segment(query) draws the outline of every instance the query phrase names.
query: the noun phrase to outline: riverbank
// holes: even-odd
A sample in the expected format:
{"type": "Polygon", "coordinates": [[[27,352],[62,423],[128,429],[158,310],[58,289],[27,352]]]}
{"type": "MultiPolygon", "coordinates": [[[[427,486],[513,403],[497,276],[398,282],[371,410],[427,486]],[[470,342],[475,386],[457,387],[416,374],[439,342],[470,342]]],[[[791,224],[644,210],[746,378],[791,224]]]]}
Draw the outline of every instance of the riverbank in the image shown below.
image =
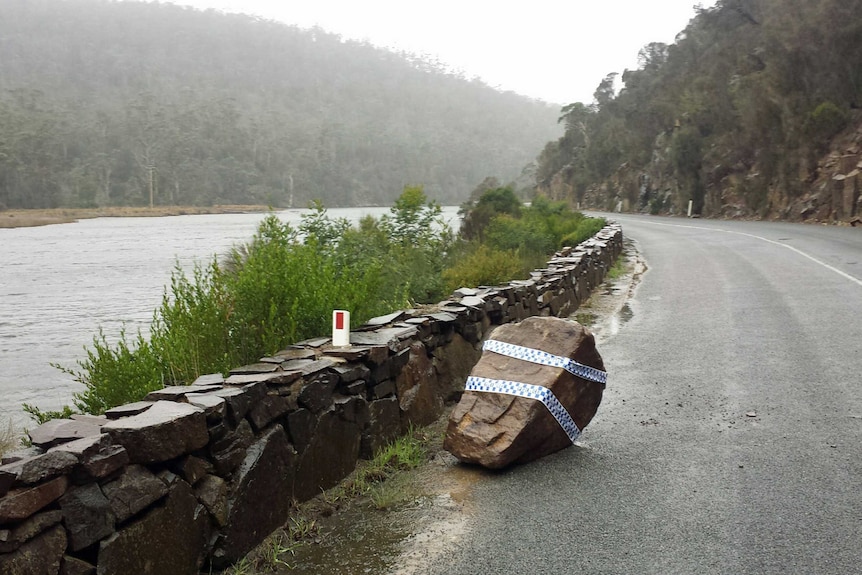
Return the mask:
{"type": "Polygon", "coordinates": [[[269,211],[272,207],[261,205],[216,205],[214,206],[175,206],[131,207],[75,208],[8,210],[0,212],[0,228],[9,228],[30,227],[75,222],[79,220],[104,217],[154,217],[188,215],[246,213],[264,212],[269,211]]]}

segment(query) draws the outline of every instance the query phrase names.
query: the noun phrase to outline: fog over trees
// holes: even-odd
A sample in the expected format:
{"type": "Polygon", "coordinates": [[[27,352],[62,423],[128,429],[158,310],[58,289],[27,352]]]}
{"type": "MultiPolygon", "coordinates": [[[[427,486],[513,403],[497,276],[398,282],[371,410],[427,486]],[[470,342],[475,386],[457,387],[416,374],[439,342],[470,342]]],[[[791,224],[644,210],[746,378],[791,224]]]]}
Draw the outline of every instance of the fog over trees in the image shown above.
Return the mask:
{"type": "Polygon", "coordinates": [[[0,5],[0,208],[20,208],[148,205],[152,191],[154,204],[195,205],[250,203],[303,207],[314,198],[329,206],[390,205],[406,185],[423,185],[428,196],[443,203],[459,203],[488,175],[511,183],[525,171],[530,182],[530,164],[545,144],[563,132],[556,122],[560,107],[510,93],[502,93],[478,81],[449,72],[442,64],[409,54],[395,53],[318,30],[305,30],[249,16],[199,11],[168,4],[82,0],[1,0],[0,5]]]}

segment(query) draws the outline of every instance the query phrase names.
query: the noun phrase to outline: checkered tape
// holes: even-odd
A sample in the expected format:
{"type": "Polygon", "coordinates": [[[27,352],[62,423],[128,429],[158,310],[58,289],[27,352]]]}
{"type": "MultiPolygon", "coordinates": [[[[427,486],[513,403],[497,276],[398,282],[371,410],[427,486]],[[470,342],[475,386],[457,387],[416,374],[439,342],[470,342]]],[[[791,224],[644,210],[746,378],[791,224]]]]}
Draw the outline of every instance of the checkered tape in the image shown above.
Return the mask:
{"type": "Polygon", "coordinates": [[[543,365],[561,368],[580,378],[605,385],[607,381],[607,376],[606,372],[581,364],[569,358],[558,356],[539,350],[524,347],[496,340],[486,340],[483,345],[483,349],[502,355],[543,365]]]}
{"type": "Polygon", "coordinates": [[[580,434],[580,430],[570,415],[551,390],[545,387],[517,382],[469,376],[465,385],[465,391],[491,392],[517,396],[538,400],[543,403],[561,426],[573,444],[580,434]]]}

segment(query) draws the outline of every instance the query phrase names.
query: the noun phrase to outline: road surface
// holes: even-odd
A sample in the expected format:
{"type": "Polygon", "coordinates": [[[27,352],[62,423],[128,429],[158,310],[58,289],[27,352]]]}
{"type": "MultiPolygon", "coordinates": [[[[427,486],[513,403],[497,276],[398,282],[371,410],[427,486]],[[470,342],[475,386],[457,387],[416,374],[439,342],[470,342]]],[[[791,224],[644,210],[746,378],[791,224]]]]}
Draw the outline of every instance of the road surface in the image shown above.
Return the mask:
{"type": "Polygon", "coordinates": [[[862,573],[862,230],[855,228],[614,215],[649,266],[630,304],[634,317],[599,347],[610,376],[603,404],[577,446],[531,464],[508,470],[476,485],[471,507],[474,511],[467,534],[425,570],[438,575],[471,574],[837,574],[862,573]]]}

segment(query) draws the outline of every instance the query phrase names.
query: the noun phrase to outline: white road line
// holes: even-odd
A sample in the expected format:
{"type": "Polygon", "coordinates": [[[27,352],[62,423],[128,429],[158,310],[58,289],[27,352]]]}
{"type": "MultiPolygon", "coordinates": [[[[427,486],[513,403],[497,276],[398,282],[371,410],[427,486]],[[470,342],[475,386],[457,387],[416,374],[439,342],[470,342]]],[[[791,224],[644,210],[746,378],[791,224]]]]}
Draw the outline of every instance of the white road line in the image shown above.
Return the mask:
{"type": "Polygon", "coordinates": [[[638,221],[638,223],[660,226],[684,228],[700,230],[719,232],[744,236],[759,240],[788,249],[839,275],[862,287],[862,280],[846,273],[806,253],[801,250],[790,245],[752,234],[730,230],[700,226],[638,221]]]}

